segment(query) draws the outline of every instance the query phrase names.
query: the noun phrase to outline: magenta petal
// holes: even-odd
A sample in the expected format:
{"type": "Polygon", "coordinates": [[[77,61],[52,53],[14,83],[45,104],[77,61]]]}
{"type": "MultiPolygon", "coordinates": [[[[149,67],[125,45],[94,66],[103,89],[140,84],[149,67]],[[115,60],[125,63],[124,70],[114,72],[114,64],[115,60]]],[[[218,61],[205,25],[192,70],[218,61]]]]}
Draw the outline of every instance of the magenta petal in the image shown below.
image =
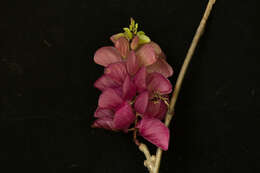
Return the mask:
{"type": "Polygon", "coordinates": [[[166,56],[165,55],[158,44],[154,42],[150,42],[150,43],[154,49],[155,52],[158,57],[161,58],[166,59],[166,56]]]}
{"type": "Polygon", "coordinates": [[[150,43],[154,49],[156,54],[159,55],[163,52],[162,51],[160,47],[157,43],[153,42],[150,42],[150,43]]]}
{"type": "Polygon", "coordinates": [[[144,67],[140,68],[138,72],[136,74],[134,78],[134,82],[137,88],[137,91],[140,93],[146,89],[146,69],[147,68],[144,67]]]}
{"type": "Polygon", "coordinates": [[[108,76],[106,75],[104,75],[100,77],[94,84],[94,86],[102,91],[108,88],[112,88],[119,87],[119,85],[108,76]]]}
{"type": "Polygon", "coordinates": [[[150,73],[153,72],[157,72],[161,74],[165,77],[167,78],[173,75],[173,70],[171,66],[163,59],[162,58],[158,58],[156,62],[153,64],[147,67],[147,71],[150,73]]]}
{"type": "Polygon", "coordinates": [[[97,50],[94,56],[94,62],[98,64],[106,67],[107,66],[110,64],[121,61],[121,56],[118,50],[115,48],[111,46],[106,46],[108,47],[103,47],[97,50]]]}
{"type": "Polygon", "coordinates": [[[111,64],[106,68],[104,73],[107,75],[120,85],[122,85],[124,81],[126,76],[127,76],[127,72],[125,63],[123,62],[117,62],[119,63],[115,63],[111,64]]]}
{"type": "Polygon", "coordinates": [[[125,78],[125,80],[123,84],[123,99],[126,100],[131,100],[136,94],[136,87],[131,79],[129,75],[125,78]]]}
{"type": "Polygon", "coordinates": [[[114,126],[113,119],[111,118],[103,117],[105,118],[100,118],[94,121],[94,123],[92,125],[93,128],[103,128],[109,130],[114,130],[114,126]]]}
{"type": "Polygon", "coordinates": [[[148,43],[149,44],[144,44],[141,48],[137,50],[136,55],[138,59],[138,62],[141,64],[139,65],[148,66],[156,62],[157,61],[157,57],[154,50],[152,45],[148,43]]]}
{"type": "Polygon", "coordinates": [[[159,92],[157,93],[164,95],[162,94],[167,94],[171,93],[172,89],[172,86],[169,80],[159,73],[155,72],[147,76],[147,87],[150,92],[159,92]]]}
{"type": "Polygon", "coordinates": [[[153,117],[155,118],[158,113],[159,113],[160,107],[160,102],[155,102],[151,100],[148,102],[148,104],[145,114],[146,116],[153,117]]]}
{"type": "Polygon", "coordinates": [[[165,118],[163,117],[165,117],[168,110],[168,108],[166,104],[161,100],[160,107],[159,111],[155,118],[157,118],[161,120],[165,118]]]}
{"type": "Polygon", "coordinates": [[[127,53],[128,53],[130,48],[129,49],[129,44],[128,40],[124,37],[120,37],[115,43],[115,47],[117,48],[120,53],[122,57],[126,57],[127,53]]]}
{"type": "Polygon", "coordinates": [[[118,39],[125,36],[124,35],[123,33],[118,33],[113,35],[110,37],[110,40],[115,44],[118,39]]]}
{"type": "Polygon", "coordinates": [[[98,107],[96,111],[95,112],[94,117],[97,118],[106,118],[104,117],[109,118],[113,118],[114,114],[114,111],[110,109],[102,108],[98,107]]]}
{"type": "Polygon", "coordinates": [[[161,120],[164,119],[165,116],[168,108],[162,100],[161,100],[157,102],[149,101],[145,114],[145,116],[147,116],[159,119],[161,120]]]}
{"type": "Polygon", "coordinates": [[[114,110],[123,103],[123,101],[121,97],[119,96],[117,91],[113,89],[109,88],[102,92],[102,93],[99,98],[99,99],[98,103],[99,107],[103,108],[114,109],[114,110]]]}
{"type": "Polygon", "coordinates": [[[131,105],[127,102],[125,102],[122,106],[122,107],[117,110],[114,117],[114,124],[116,129],[123,129],[121,130],[125,129],[130,128],[128,127],[132,124],[136,117],[132,110],[132,109],[131,105]]]}
{"type": "Polygon", "coordinates": [[[138,64],[136,56],[134,51],[132,51],[128,53],[127,58],[126,64],[127,70],[130,75],[134,75],[138,70],[139,68],[139,64],[138,64]]]}
{"type": "Polygon", "coordinates": [[[164,150],[168,150],[169,138],[169,129],[158,119],[154,118],[144,117],[140,122],[137,127],[139,130],[140,135],[153,144],[159,147],[164,150]]]}
{"type": "Polygon", "coordinates": [[[123,99],[123,94],[122,87],[117,87],[119,88],[113,88],[114,90],[117,94],[119,96],[123,99]]]}
{"type": "Polygon", "coordinates": [[[149,93],[146,91],[144,92],[143,92],[139,95],[137,96],[134,107],[136,111],[137,112],[141,114],[144,114],[147,108],[148,104],[149,97],[149,93]]]}

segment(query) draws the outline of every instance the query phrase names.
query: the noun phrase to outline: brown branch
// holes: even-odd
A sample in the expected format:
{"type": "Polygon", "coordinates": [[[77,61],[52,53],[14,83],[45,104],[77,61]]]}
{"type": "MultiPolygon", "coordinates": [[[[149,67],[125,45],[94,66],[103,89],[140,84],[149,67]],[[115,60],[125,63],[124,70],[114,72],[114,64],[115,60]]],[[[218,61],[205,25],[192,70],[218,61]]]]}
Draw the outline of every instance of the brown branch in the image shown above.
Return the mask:
{"type": "MultiPolygon", "coordinates": [[[[191,59],[193,55],[200,38],[201,38],[202,35],[205,27],[206,26],[206,22],[209,16],[213,6],[216,0],[209,0],[207,7],[199,25],[196,32],[189,49],[186,56],[180,72],[178,76],[174,91],[172,96],[171,101],[169,105],[169,109],[165,119],[165,125],[168,126],[169,126],[170,123],[172,118],[174,115],[174,110],[177,99],[180,91],[185,74],[189,65],[191,59]]],[[[159,148],[158,147],[156,154],[156,158],[154,167],[152,173],[158,173],[159,171],[160,163],[162,154],[162,150],[159,148]]]]}

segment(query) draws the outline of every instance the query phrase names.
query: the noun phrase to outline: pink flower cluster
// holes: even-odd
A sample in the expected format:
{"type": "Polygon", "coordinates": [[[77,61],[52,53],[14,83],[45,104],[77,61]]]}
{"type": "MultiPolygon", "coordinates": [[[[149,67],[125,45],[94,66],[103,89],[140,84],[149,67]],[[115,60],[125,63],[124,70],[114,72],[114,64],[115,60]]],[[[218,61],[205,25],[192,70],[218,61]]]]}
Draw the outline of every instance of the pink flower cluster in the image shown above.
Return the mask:
{"type": "Polygon", "coordinates": [[[130,128],[135,130],[145,139],[164,150],[168,150],[169,136],[169,130],[162,121],[163,120],[168,109],[168,94],[170,94],[172,90],[172,86],[170,82],[167,78],[172,76],[173,72],[172,68],[166,61],[165,55],[157,44],[153,42],[142,44],[138,44],[138,36],[136,36],[131,40],[130,40],[123,36],[113,35],[111,39],[114,44],[114,46],[103,47],[97,50],[94,56],[94,61],[98,64],[104,66],[104,74],[95,82],[94,86],[102,92],[98,101],[98,107],[94,115],[96,119],[91,127],[102,128],[109,130],[128,132],[130,128]]]}

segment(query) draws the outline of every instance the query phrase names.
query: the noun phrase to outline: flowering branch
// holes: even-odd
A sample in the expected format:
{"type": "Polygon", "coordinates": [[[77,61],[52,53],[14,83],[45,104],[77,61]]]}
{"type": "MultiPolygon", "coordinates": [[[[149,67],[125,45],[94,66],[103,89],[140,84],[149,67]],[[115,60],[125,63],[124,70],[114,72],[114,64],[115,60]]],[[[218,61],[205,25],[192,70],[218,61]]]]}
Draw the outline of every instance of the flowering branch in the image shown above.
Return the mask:
{"type": "Polygon", "coordinates": [[[148,169],[150,173],[158,173],[162,154],[162,150],[168,150],[170,133],[168,127],[174,114],[174,109],[183,80],[187,69],[193,54],[200,38],[203,33],[206,23],[215,0],[209,0],[206,10],[194,37],[185,59],[177,80],[170,104],[169,101],[169,95],[172,91],[172,86],[168,78],[173,75],[173,70],[166,60],[166,56],[161,49],[159,45],[154,42],[142,31],[138,31],[138,24],[131,18],[129,27],[123,28],[124,32],[113,35],[110,39],[114,44],[114,46],[107,46],[99,48],[94,55],[94,61],[98,64],[104,67],[104,73],[93,85],[102,92],[98,100],[98,106],[94,114],[95,120],[91,127],[116,131],[133,132],[133,140],[146,157],[144,164],[148,169]],[[146,145],[139,142],[137,138],[137,134],[158,147],[156,155],[151,155],[146,145]],[[165,119],[164,123],[161,121],[165,119]]]}
{"type": "MultiPolygon", "coordinates": [[[[206,25],[206,22],[209,16],[213,6],[216,1],[217,0],[209,0],[207,7],[199,25],[196,32],[186,56],[177,80],[171,100],[169,106],[168,112],[165,118],[165,125],[168,127],[170,123],[175,111],[174,110],[177,99],[180,91],[185,74],[189,65],[191,59],[194,53],[196,47],[202,35],[206,25]]],[[[159,171],[160,163],[162,155],[162,149],[158,147],[157,150],[155,158],[153,158],[155,157],[150,155],[149,151],[145,145],[144,144],[140,144],[139,148],[145,155],[147,160],[143,164],[148,168],[150,173],[158,173],[159,171]]]]}

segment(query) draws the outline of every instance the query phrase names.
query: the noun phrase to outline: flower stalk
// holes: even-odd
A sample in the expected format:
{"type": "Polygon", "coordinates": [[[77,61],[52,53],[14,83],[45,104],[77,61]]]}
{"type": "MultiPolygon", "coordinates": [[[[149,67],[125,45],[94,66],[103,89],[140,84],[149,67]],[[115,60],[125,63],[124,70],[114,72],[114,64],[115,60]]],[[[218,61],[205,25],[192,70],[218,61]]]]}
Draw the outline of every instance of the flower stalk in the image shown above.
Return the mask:
{"type": "MultiPolygon", "coordinates": [[[[209,1],[203,16],[199,25],[196,32],[185,58],[184,62],[182,66],[179,74],[177,80],[172,96],[169,106],[168,113],[166,114],[165,121],[165,125],[168,127],[170,123],[175,111],[174,110],[182,84],[184,77],[195,50],[198,43],[202,35],[206,25],[207,20],[209,16],[213,6],[216,1],[217,0],[209,0],[209,1]]],[[[145,154],[146,160],[144,164],[148,169],[150,173],[158,173],[159,171],[160,163],[162,155],[162,150],[161,148],[157,148],[156,156],[151,156],[149,151],[145,144],[140,144],[139,149],[145,154]]]]}

